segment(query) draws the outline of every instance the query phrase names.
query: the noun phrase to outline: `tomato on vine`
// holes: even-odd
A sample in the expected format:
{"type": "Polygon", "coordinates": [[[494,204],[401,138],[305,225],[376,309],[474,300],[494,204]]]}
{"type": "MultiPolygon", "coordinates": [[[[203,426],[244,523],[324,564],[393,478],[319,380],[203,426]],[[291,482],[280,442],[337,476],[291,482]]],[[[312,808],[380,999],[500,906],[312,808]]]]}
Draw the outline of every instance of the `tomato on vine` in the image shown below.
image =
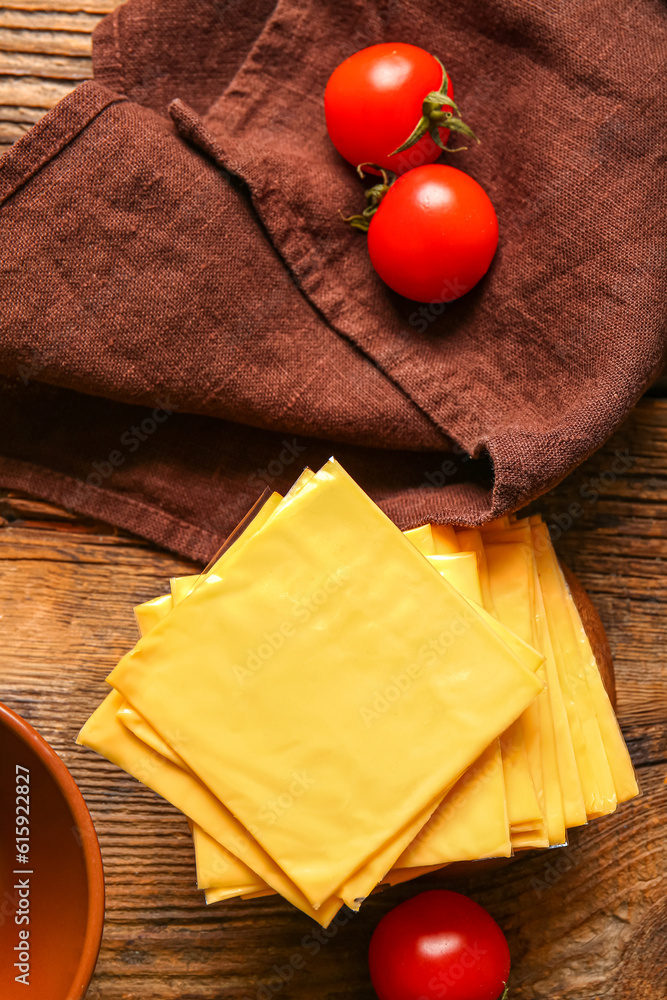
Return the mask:
{"type": "Polygon", "coordinates": [[[484,276],[490,265],[498,243],[498,222],[492,203],[483,188],[469,175],[455,168],[441,164],[431,164],[410,171],[391,183],[385,171],[383,181],[366,190],[367,206],[361,214],[346,219],[352,226],[368,233],[368,250],[372,264],[381,279],[392,289],[405,297],[421,302],[433,303],[449,302],[467,293],[484,276]]]}
{"type": "Polygon", "coordinates": [[[451,80],[438,59],[420,47],[404,43],[383,43],[361,50],[348,58],[334,70],[327,85],[324,100],[327,129],[334,146],[352,165],[371,163],[400,174],[414,167],[434,162],[443,150],[452,131],[476,140],[474,133],[462,120],[454,100],[451,80]]]}

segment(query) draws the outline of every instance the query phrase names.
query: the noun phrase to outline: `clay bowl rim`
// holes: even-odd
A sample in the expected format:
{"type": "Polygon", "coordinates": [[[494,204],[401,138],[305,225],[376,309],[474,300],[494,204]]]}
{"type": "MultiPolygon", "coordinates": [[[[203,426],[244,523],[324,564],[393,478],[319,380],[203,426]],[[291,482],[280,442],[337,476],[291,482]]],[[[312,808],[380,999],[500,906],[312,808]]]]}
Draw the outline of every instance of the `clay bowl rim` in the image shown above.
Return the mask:
{"type": "Polygon", "coordinates": [[[67,803],[80,835],[80,842],[85,865],[88,888],[88,908],[85,934],[80,961],[68,991],[62,1000],[82,1000],[92,979],[101,946],[105,912],[105,889],[103,865],[98,839],[89,811],[82,794],[65,764],[39,733],[25,720],[0,701],[0,725],[6,726],[30,747],[44,765],[67,803]]]}

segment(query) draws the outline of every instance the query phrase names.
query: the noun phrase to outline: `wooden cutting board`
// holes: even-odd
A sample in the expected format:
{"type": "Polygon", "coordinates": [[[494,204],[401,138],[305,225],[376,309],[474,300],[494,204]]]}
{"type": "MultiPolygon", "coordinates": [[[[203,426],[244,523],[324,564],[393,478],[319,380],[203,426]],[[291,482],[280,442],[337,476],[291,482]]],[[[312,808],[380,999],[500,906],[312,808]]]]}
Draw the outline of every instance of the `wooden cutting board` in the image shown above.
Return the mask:
{"type": "Polygon", "coordinates": [[[573,832],[568,848],[524,856],[496,871],[473,869],[452,881],[448,872],[381,893],[366,902],[360,914],[322,934],[310,920],[276,898],[205,907],[194,885],[193,855],[187,824],[174,808],[94,754],[73,744],[78,729],[105,694],[104,676],[135,639],[132,606],[165,590],[169,577],[199,569],[141,541],[40,502],[16,496],[0,497],[0,699],[37,727],[68,764],[86,797],[100,838],[107,880],[106,932],[89,1000],[284,1000],[373,1000],[366,968],[367,943],[380,915],[421,888],[450,885],[486,905],[507,933],[513,958],[512,997],[524,1000],[664,1000],[667,964],[667,845],[663,831],[667,822],[667,672],[663,648],[667,579],[667,401],[643,401],[623,429],[598,453],[537,505],[552,525],[563,561],[574,569],[594,602],[588,630],[602,644],[601,617],[614,654],[619,715],[639,776],[643,796],[611,816],[573,832]],[[627,470],[611,479],[608,471],[617,466],[617,453],[629,456],[627,470]],[[607,479],[594,505],[582,499],[603,476],[607,479]]]}

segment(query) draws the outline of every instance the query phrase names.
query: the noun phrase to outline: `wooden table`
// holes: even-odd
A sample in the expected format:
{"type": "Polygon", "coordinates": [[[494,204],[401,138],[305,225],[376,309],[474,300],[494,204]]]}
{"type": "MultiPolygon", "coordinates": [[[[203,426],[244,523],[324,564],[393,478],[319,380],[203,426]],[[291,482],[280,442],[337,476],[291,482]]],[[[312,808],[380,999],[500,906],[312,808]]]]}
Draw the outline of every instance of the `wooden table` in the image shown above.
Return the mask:
{"type": "MultiPolygon", "coordinates": [[[[34,724],[65,759],[86,797],[100,837],[107,879],[107,923],[90,1000],[216,1000],[373,998],[364,963],[369,936],[381,914],[417,890],[409,885],[369,899],[360,915],[318,939],[316,925],[284,903],[271,899],[205,907],[193,881],[193,855],[186,823],[169,805],[89,751],[73,746],[78,728],[104,695],[103,677],[136,637],[131,606],[165,590],[170,575],[190,572],[194,567],[139,540],[18,494],[0,498],[0,698],[34,724]],[[288,981],[286,969],[293,955],[301,967],[288,981]]],[[[663,1000],[667,995],[667,846],[662,827],[667,821],[667,675],[663,641],[667,588],[667,401],[646,398],[611,442],[539,505],[556,527],[559,551],[587,586],[609,632],[616,661],[619,714],[638,769],[643,796],[613,816],[573,833],[569,848],[522,858],[503,870],[454,883],[488,907],[507,932],[513,956],[512,995],[517,1000],[663,1000]]],[[[0,153],[82,79],[91,76],[90,34],[101,15],[117,6],[117,0],[8,0],[0,10],[0,153]]],[[[448,884],[446,877],[421,880],[420,887],[448,884]]]]}
{"type": "MultiPolygon", "coordinates": [[[[101,843],[107,882],[107,920],[101,954],[89,997],[101,1000],[217,1000],[373,998],[364,963],[369,936],[381,914],[417,890],[413,884],[375,896],[349,922],[318,942],[316,925],[277,898],[206,906],[194,886],[193,853],[185,819],[158,797],[73,740],[81,724],[105,695],[104,676],[136,638],[132,606],[167,589],[169,576],[190,572],[194,566],[137,539],[20,495],[6,495],[0,502],[0,698],[36,726],[69,765],[89,804],[101,843]],[[304,960],[288,983],[278,978],[295,954],[304,960]]],[[[643,796],[611,816],[573,833],[570,847],[519,859],[504,869],[453,883],[488,907],[507,932],[513,957],[512,994],[516,1000],[663,1000],[667,994],[667,786],[667,671],[663,646],[667,590],[667,400],[646,398],[610,443],[538,505],[559,530],[558,550],[587,586],[609,632],[616,662],[619,714],[639,775],[643,796]]],[[[445,876],[421,880],[420,887],[449,884],[445,876]]]]}

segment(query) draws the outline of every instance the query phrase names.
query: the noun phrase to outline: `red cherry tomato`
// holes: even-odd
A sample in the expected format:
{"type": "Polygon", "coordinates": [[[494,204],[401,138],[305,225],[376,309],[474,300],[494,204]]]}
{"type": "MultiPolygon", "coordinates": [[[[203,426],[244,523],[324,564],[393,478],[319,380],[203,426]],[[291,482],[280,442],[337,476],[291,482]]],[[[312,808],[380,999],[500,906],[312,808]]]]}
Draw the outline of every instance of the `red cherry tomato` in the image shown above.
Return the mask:
{"type": "Polygon", "coordinates": [[[500,928],[487,911],[469,898],[453,891],[435,890],[421,893],[396,907],[380,921],[370,942],[369,963],[372,982],[379,1000],[498,1000],[503,994],[510,970],[510,957],[507,942],[500,928]]]}
{"type": "MultiPolygon", "coordinates": [[[[428,94],[439,90],[442,82],[442,70],[438,62],[430,53],[414,45],[399,43],[385,43],[363,49],[345,60],[332,74],[326,88],[324,102],[327,128],[333,144],[345,159],[355,166],[364,163],[373,163],[400,174],[414,167],[434,162],[442,152],[428,133],[412,147],[394,156],[389,155],[407,140],[422,116],[422,103],[428,94]]],[[[449,131],[443,128],[438,130],[443,142],[447,142],[449,131]]],[[[448,97],[453,97],[451,82],[448,77],[448,97]]]]}
{"type": "Polygon", "coordinates": [[[488,270],[498,243],[498,222],[492,203],[482,187],[471,177],[458,169],[440,164],[431,164],[408,172],[390,187],[372,218],[368,232],[368,249],[373,266],[384,282],[401,295],[422,302],[444,302],[454,300],[469,291],[488,270]]]}

